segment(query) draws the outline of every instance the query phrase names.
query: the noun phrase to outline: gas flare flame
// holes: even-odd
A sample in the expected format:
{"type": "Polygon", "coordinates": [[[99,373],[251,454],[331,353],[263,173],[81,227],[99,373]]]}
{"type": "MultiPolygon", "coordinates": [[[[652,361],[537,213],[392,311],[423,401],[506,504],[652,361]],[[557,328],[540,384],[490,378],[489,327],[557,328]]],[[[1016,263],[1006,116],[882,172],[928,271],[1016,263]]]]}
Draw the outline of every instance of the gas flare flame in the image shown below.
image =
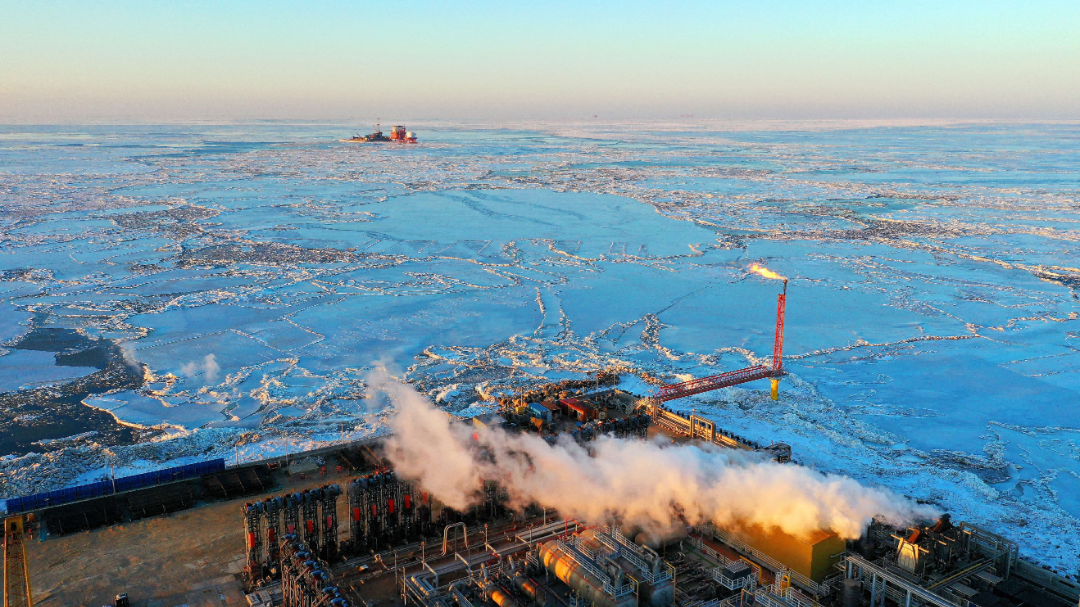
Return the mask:
{"type": "Polygon", "coordinates": [[[755,263],[750,267],[750,271],[766,278],[786,281],[787,278],[755,263]]]}

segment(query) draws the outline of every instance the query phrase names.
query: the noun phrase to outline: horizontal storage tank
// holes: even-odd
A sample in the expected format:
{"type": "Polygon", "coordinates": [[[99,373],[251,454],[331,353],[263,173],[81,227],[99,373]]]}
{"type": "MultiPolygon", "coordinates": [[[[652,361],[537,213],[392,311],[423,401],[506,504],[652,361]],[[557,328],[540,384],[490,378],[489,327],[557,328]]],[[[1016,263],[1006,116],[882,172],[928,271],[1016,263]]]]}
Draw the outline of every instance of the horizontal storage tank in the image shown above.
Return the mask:
{"type": "Polygon", "coordinates": [[[620,597],[617,602],[603,591],[603,581],[585,569],[572,557],[559,548],[557,541],[553,540],[539,546],[539,555],[541,564],[558,579],[565,583],[582,596],[587,604],[592,603],[597,607],[637,607],[637,597],[632,593],[620,597]]]}
{"type": "Polygon", "coordinates": [[[510,593],[500,588],[493,591],[490,596],[492,602],[499,607],[518,607],[518,603],[513,599],[510,593]]]}
{"type": "Polygon", "coordinates": [[[513,578],[514,585],[538,607],[557,607],[557,603],[546,590],[537,583],[521,573],[513,578]]]}

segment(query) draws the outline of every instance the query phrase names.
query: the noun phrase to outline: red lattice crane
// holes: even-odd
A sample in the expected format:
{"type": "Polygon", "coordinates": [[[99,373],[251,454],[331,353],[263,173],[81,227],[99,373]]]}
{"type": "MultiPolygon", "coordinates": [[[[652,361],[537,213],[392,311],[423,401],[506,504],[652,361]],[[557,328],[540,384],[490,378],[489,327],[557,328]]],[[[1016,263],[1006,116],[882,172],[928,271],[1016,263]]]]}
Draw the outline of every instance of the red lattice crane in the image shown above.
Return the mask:
{"type": "Polygon", "coordinates": [[[778,400],[779,378],[785,374],[782,364],[782,355],[786,300],[787,279],[755,264],[752,270],[768,278],[782,279],[784,284],[783,291],[778,297],[777,317],[772,366],[757,365],[716,375],[663,386],[654,398],[654,402],[658,404],[675,399],[767,378],[771,379],[771,395],[774,400],[778,400]]]}

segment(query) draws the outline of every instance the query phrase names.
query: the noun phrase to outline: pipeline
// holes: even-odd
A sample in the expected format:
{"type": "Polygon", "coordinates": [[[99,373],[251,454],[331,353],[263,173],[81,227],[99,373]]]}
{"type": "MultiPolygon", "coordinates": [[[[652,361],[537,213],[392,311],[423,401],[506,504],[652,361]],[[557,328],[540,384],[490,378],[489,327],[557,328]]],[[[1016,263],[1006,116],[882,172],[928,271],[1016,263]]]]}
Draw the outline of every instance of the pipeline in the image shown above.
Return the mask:
{"type": "Polygon", "coordinates": [[[557,607],[556,603],[538,583],[523,574],[519,573],[512,578],[513,584],[528,598],[538,607],[557,607]]]}

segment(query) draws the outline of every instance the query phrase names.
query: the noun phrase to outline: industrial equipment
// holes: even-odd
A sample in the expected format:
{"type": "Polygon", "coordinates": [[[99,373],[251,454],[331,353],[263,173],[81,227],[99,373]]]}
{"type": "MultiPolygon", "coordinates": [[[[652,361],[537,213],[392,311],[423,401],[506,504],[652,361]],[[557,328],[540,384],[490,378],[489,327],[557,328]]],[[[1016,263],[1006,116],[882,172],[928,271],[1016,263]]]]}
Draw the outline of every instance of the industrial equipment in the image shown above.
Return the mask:
{"type": "Polygon", "coordinates": [[[280,549],[281,559],[281,582],[283,607],[318,607],[322,606],[351,607],[351,603],[333,582],[330,566],[315,555],[306,544],[300,541],[294,534],[283,536],[280,549]]]}
{"type": "Polygon", "coordinates": [[[783,280],[783,292],[778,296],[777,315],[773,357],[771,366],[756,365],[716,375],[663,386],[652,399],[655,406],[671,400],[767,378],[771,379],[771,397],[777,401],[779,397],[778,388],[780,379],[785,373],[782,364],[782,356],[786,300],[787,279],[773,273],[755,264],[753,271],[760,273],[767,277],[783,280]]]}
{"type": "Polygon", "coordinates": [[[310,539],[305,545],[310,552],[328,562],[335,562],[339,555],[336,504],[341,491],[338,485],[328,485],[301,492],[266,498],[260,501],[246,503],[242,507],[245,519],[245,533],[247,554],[246,577],[251,582],[279,577],[281,571],[279,567],[281,538],[285,535],[310,539]],[[284,535],[280,532],[284,523],[284,535]]]}
{"type": "Polygon", "coordinates": [[[405,144],[412,144],[419,143],[415,133],[406,130],[405,125],[396,125],[392,127],[390,137],[386,137],[383,133],[379,124],[377,124],[374,132],[364,136],[357,134],[349,139],[341,139],[342,142],[362,143],[375,142],[393,142],[405,144]]]}
{"type": "Polygon", "coordinates": [[[262,502],[257,502],[243,504],[242,508],[245,518],[245,533],[247,552],[247,570],[256,576],[261,572],[262,564],[262,541],[261,532],[262,502]]]}
{"type": "Polygon", "coordinates": [[[4,525],[4,607],[31,607],[33,603],[25,550],[23,518],[19,516],[5,518],[4,525]]]}

